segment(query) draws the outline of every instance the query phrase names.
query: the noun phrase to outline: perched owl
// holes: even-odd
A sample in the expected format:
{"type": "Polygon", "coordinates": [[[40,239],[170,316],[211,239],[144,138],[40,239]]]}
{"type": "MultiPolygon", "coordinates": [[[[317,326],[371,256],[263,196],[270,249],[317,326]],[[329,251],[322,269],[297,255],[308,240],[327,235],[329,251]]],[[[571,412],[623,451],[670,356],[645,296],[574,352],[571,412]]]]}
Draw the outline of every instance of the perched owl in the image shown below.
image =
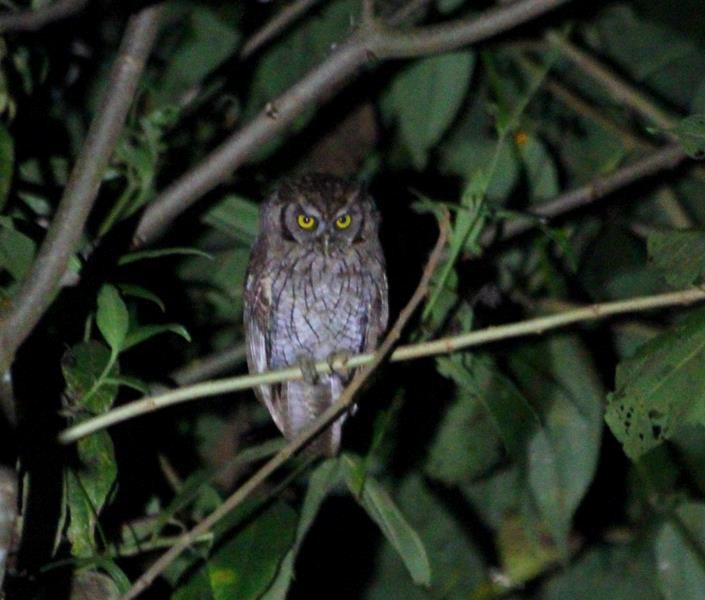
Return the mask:
{"type": "MultiPolygon", "coordinates": [[[[388,321],[387,283],[384,258],[378,237],[379,216],[372,199],[359,185],[330,175],[311,174],[287,181],[268,197],[261,208],[260,231],[250,257],[244,297],[244,319],[249,369],[253,373],[290,366],[303,366],[341,354],[355,354],[375,349],[388,321]]],[[[255,392],[269,411],[275,423],[287,439],[292,439],[338,398],[353,373],[333,373],[280,384],[259,386],[255,392]]],[[[314,443],[314,451],[334,455],[339,449],[342,425],[346,415],[341,415],[314,443]]]]}

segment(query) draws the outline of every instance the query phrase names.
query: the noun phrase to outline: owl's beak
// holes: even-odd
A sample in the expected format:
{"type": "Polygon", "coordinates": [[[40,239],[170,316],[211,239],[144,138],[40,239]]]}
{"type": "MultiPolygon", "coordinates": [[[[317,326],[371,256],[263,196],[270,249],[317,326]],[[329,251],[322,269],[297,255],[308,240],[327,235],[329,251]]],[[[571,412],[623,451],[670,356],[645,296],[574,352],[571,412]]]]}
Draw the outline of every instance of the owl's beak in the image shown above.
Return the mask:
{"type": "Polygon", "coordinates": [[[325,234],[322,236],[323,246],[323,252],[325,257],[328,258],[330,257],[329,250],[329,244],[330,240],[329,235],[325,234]]]}

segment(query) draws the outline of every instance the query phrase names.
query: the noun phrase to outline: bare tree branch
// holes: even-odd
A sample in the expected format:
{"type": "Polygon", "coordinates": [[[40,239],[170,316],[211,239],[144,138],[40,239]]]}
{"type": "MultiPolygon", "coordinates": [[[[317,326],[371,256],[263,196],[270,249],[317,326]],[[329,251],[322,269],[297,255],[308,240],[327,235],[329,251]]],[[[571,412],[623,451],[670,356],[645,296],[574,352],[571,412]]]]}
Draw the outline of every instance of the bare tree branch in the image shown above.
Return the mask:
{"type": "Polygon", "coordinates": [[[217,509],[190,531],[183,535],[173,547],[159,558],[135,583],[131,589],[121,599],[128,600],[136,597],[143,591],[185,550],[203,534],[207,532],[221,519],[239,505],[275,471],[352,404],[356,393],[371,374],[385,359],[401,335],[403,329],[428,291],[431,278],[441,260],[449,230],[449,217],[446,213],[440,223],[440,234],[416,289],[377,351],[371,357],[366,367],[360,370],[344,390],[339,398],[303,432],[290,442],[242,485],[217,509]]]}
{"type": "Polygon", "coordinates": [[[628,107],[660,128],[666,130],[672,129],[676,125],[676,120],[638,90],[624,80],[594,57],[579,48],[561,36],[550,33],[546,36],[550,43],[559,48],[561,52],[586,74],[605,88],[614,99],[618,103],[628,107]]]}
{"type": "Polygon", "coordinates": [[[0,34],[16,31],[35,31],[51,23],[71,16],[83,9],[89,0],[58,0],[52,4],[36,10],[7,13],[0,14],[0,34]]]}
{"type": "Polygon", "coordinates": [[[479,42],[539,16],[570,0],[520,0],[514,3],[489,10],[475,17],[429,27],[402,31],[392,30],[378,23],[360,28],[322,63],[317,66],[240,130],[231,135],[202,161],[167,187],[147,208],[138,225],[135,236],[135,245],[142,245],[150,242],[160,235],[174,219],[191,206],[202,196],[227,179],[231,173],[249,159],[257,149],[280,134],[306,109],[328,98],[344,84],[351,80],[363,66],[377,63],[384,59],[408,57],[440,52],[479,42]]]}
{"type": "Polygon", "coordinates": [[[162,8],[151,6],[130,18],[104,94],[102,105],[91,125],[48,232],[25,282],[6,313],[0,316],[0,373],[6,373],[17,349],[27,337],[53,300],[70,258],[75,251],[97,194],[102,178],[122,129],[148,55],[155,39],[162,8]]]}
{"type": "MultiPolygon", "coordinates": [[[[540,205],[530,213],[535,217],[546,219],[554,218],[567,212],[587,206],[615,191],[642,179],[676,167],[688,159],[687,155],[679,145],[672,144],[654,152],[646,157],[619,169],[611,174],[596,178],[591,182],[578,188],[562,194],[553,200],[540,205]]],[[[500,240],[506,240],[522,233],[536,226],[535,219],[511,221],[505,225],[500,240]]],[[[483,243],[488,244],[495,240],[491,231],[483,239],[483,243]]]]}
{"type": "Polygon", "coordinates": [[[269,21],[260,29],[253,34],[243,46],[240,52],[240,58],[245,59],[255,53],[259,48],[268,43],[278,36],[295,21],[321,0],[297,0],[286,5],[269,21]]]}
{"type": "MultiPolygon", "coordinates": [[[[539,334],[576,323],[598,320],[613,316],[675,306],[682,306],[705,301],[705,290],[701,288],[691,288],[683,290],[584,306],[548,315],[463,333],[456,335],[398,347],[390,358],[390,362],[399,362],[460,351],[498,341],[539,334]]],[[[223,379],[195,385],[135,401],[84,421],[61,432],[58,441],[63,444],[72,443],[88,435],[141,415],[186,401],[287,381],[303,379],[303,373],[298,366],[255,374],[223,379]]],[[[353,356],[344,361],[335,361],[332,366],[325,360],[315,365],[317,371],[322,374],[329,373],[331,369],[353,368],[369,364],[375,355],[367,353],[353,356]]]]}

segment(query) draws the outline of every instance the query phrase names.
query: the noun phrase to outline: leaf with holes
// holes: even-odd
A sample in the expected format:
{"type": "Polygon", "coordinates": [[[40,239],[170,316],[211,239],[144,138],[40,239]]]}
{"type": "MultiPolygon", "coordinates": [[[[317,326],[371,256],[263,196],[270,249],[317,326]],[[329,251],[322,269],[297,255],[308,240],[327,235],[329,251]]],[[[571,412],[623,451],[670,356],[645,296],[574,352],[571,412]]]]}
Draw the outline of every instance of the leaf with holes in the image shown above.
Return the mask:
{"type": "Polygon", "coordinates": [[[681,425],[688,423],[705,423],[705,311],[700,310],[681,322],[671,330],[654,338],[639,349],[635,356],[620,363],[617,368],[615,392],[609,394],[605,419],[616,438],[621,442],[627,455],[634,460],[671,437],[681,425]]]}

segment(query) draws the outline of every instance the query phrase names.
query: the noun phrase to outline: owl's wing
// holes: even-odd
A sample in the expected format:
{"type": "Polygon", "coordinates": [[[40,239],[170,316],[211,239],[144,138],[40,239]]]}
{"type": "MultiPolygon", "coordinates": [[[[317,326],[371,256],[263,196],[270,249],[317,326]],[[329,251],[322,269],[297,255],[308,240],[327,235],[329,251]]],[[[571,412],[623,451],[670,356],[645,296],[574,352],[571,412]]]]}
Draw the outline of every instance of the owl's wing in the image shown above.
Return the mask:
{"type": "MultiPolygon", "coordinates": [[[[257,277],[250,272],[247,277],[245,290],[244,317],[247,345],[247,356],[248,366],[251,373],[260,373],[269,370],[269,353],[270,353],[267,324],[270,320],[271,300],[271,279],[267,276],[257,277]]],[[[283,424],[279,415],[279,411],[275,409],[272,386],[266,385],[255,386],[255,392],[259,399],[266,407],[278,427],[282,430],[283,424]]]]}
{"type": "Polygon", "coordinates": [[[363,352],[375,351],[379,343],[379,339],[387,328],[389,312],[388,305],[388,290],[386,274],[385,274],[383,267],[374,279],[375,281],[369,307],[365,325],[363,352]]]}

